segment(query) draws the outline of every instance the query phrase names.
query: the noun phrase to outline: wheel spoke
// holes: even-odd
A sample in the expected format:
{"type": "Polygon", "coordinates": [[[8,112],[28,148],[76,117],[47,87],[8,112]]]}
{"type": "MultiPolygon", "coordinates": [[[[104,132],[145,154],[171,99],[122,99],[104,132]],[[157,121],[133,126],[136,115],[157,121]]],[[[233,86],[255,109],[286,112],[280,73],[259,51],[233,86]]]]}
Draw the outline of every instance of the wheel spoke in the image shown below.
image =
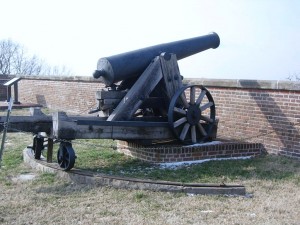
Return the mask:
{"type": "Polygon", "coordinates": [[[191,128],[191,131],[192,143],[196,143],[197,142],[196,137],[196,127],[194,124],[191,128]]]}
{"type": "Polygon", "coordinates": [[[189,108],[189,105],[187,101],[186,97],[184,93],[183,92],[180,96],[180,98],[185,108],[189,108]]]}
{"type": "Polygon", "coordinates": [[[209,108],[215,104],[213,102],[209,102],[200,107],[200,110],[203,111],[209,108]]]}
{"type": "Polygon", "coordinates": [[[63,161],[65,160],[61,161],[61,163],[59,164],[61,168],[65,168],[66,166],[65,165],[65,161],[63,161]]]}
{"type": "Polygon", "coordinates": [[[182,118],[178,120],[173,123],[174,128],[178,127],[179,126],[187,121],[187,118],[186,117],[182,117],[182,118]]]}
{"type": "MultiPolygon", "coordinates": [[[[201,85],[188,85],[180,88],[174,95],[171,100],[168,110],[168,121],[169,125],[173,132],[175,138],[185,143],[195,144],[202,141],[206,141],[211,134],[215,119],[215,104],[213,99],[210,93],[206,88],[201,85]]],[[[72,163],[72,160],[69,162],[72,163]]]]}
{"type": "Polygon", "coordinates": [[[211,123],[213,122],[213,119],[210,118],[206,116],[202,115],[200,117],[201,120],[211,123]]]}
{"type": "Polygon", "coordinates": [[[180,135],[180,140],[184,141],[183,140],[185,139],[190,126],[190,124],[188,123],[186,123],[183,128],[180,135]]]}
{"type": "Polygon", "coordinates": [[[190,90],[190,104],[195,104],[195,93],[196,89],[195,91],[195,86],[192,86],[190,90]]]}
{"type": "Polygon", "coordinates": [[[176,107],[174,107],[173,111],[177,113],[185,116],[186,115],[186,111],[180,108],[176,107]]]}
{"type": "Polygon", "coordinates": [[[201,124],[202,123],[198,123],[197,126],[200,132],[203,136],[207,136],[207,133],[201,124]]]}
{"type": "Polygon", "coordinates": [[[206,90],[202,90],[196,102],[196,105],[199,105],[202,101],[204,97],[206,94],[206,90]]]}

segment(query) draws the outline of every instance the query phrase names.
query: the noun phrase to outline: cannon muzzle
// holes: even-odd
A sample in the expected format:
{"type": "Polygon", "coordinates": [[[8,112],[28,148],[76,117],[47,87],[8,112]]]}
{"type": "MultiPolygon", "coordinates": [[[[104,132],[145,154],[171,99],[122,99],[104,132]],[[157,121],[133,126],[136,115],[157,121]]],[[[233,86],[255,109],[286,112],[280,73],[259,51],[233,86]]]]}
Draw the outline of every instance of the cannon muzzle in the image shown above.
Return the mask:
{"type": "Polygon", "coordinates": [[[108,57],[100,58],[97,64],[97,70],[93,73],[94,78],[100,78],[101,82],[105,83],[108,87],[117,82],[136,77],[142,74],[143,72],[155,57],[160,55],[163,52],[176,54],[177,60],[179,60],[200,52],[212,48],[217,48],[220,43],[220,39],[217,33],[211,33],[206,35],[177,41],[153,46],[132,51],[108,57]]]}

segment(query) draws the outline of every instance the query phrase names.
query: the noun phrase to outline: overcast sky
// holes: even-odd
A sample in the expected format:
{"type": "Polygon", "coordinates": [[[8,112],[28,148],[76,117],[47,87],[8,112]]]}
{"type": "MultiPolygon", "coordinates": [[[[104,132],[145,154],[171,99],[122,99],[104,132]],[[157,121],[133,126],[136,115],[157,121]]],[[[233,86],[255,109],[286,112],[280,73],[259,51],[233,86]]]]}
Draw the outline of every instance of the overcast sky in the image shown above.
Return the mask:
{"type": "Polygon", "coordinates": [[[300,74],[300,0],[153,0],[149,1],[135,0],[6,0],[0,0],[1,13],[0,40],[9,38],[25,46],[30,53],[37,55],[51,65],[65,65],[73,71],[74,75],[85,76],[91,76],[96,67],[99,58],[162,43],[204,35],[213,31],[219,34],[221,41],[220,47],[216,49],[211,49],[179,61],[180,72],[185,78],[215,78],[236,79],[285,80],[289,75],[300,74]]]}

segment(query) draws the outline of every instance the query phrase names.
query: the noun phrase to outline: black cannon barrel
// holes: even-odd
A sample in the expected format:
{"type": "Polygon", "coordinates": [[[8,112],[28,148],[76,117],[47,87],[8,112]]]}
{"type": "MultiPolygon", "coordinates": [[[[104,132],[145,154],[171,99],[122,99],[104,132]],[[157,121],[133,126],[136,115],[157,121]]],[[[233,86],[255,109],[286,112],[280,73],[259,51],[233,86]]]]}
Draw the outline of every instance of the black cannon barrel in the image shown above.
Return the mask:
{"type": "Polygon", "coordinates": [[[220,39],[217,33],[212,33],[202,36],[177,41],[153,46],[140,49],[116,55],[108,57],[100,58],[97,64],[97,70],[93,73],[94,78],[100,78],[101,82],[102,82],[109,86],[116,82],[132,78],[139,75],[144,71],[154,58],[164,52],[176,54],[177,60],[179,60],[192,55],[211,48],[217,48],[220,43],[220,39]]]}

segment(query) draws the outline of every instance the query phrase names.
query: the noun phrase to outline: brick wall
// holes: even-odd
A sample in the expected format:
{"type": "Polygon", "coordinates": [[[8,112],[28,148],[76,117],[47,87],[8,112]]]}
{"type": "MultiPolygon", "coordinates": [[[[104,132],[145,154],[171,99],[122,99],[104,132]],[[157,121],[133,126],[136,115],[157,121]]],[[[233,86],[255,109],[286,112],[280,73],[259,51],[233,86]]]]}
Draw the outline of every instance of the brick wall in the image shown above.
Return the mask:
{"type": "Polygon", "coordinates": [[[208,87],[214,99],[216,106],[217,117],[219,118],[218,137],[231,140],[254,142],[262,143],[268,152],[294,157],[300,159],[300,83],[288,81],[266,81],[244,80],[198,80],[188,79],[187,83],[201,83],[208,87]]]}
{"type": "Polygon", "coordinates": [[[299,145],[300,135],[299,131],[300,113],[299,114],[300,106],[299,92],[291,91],[281,91],[242,89],[227,89],[225,90],[220,88],[211,90],[216,102],[218,115],[220,119],[219,126],[222,136],[232,139],[240,139],[264,143],[265,147],[271,152],[279,152],[282,154],[300,157],[299,145]],[[230,99],[230,104],[226,99],[230,99]]]}
{"type": "Polygon", "coordinates": [[[64,111],[69,113],[74,114],[86,115],[89,110],[96,107],[95,93],[99,90],[104,87],[104,85],[91,79],[87,77],[53,77],[49,78],[45,77],[24,77],[19,83],[19,101],[25,103],[37,103],[50,108],[56,110],[64,111]]]}
{"type": "MultiPolygon", "coordinates": [[[[262,143],[268,152],[290,156],[300,159],[300,97],[300,83],[287,81],[267,81],[245,80],[224,80],[202,79],[185,79],[184,82],[190,84],[201,84],[208,88],[212,95],[215,101],[217,116],[219,120],[218,137],[224,139],[231,141],[262,143]]],[[[56,109],[70,113],[85,114],[96,105],[95,96],[95,92],[104,86],[91,78],[83,77],[24,77],[19,83],[19,99],[22,103],[29,102],[42,104],[51,108],[56,109]]]]}

